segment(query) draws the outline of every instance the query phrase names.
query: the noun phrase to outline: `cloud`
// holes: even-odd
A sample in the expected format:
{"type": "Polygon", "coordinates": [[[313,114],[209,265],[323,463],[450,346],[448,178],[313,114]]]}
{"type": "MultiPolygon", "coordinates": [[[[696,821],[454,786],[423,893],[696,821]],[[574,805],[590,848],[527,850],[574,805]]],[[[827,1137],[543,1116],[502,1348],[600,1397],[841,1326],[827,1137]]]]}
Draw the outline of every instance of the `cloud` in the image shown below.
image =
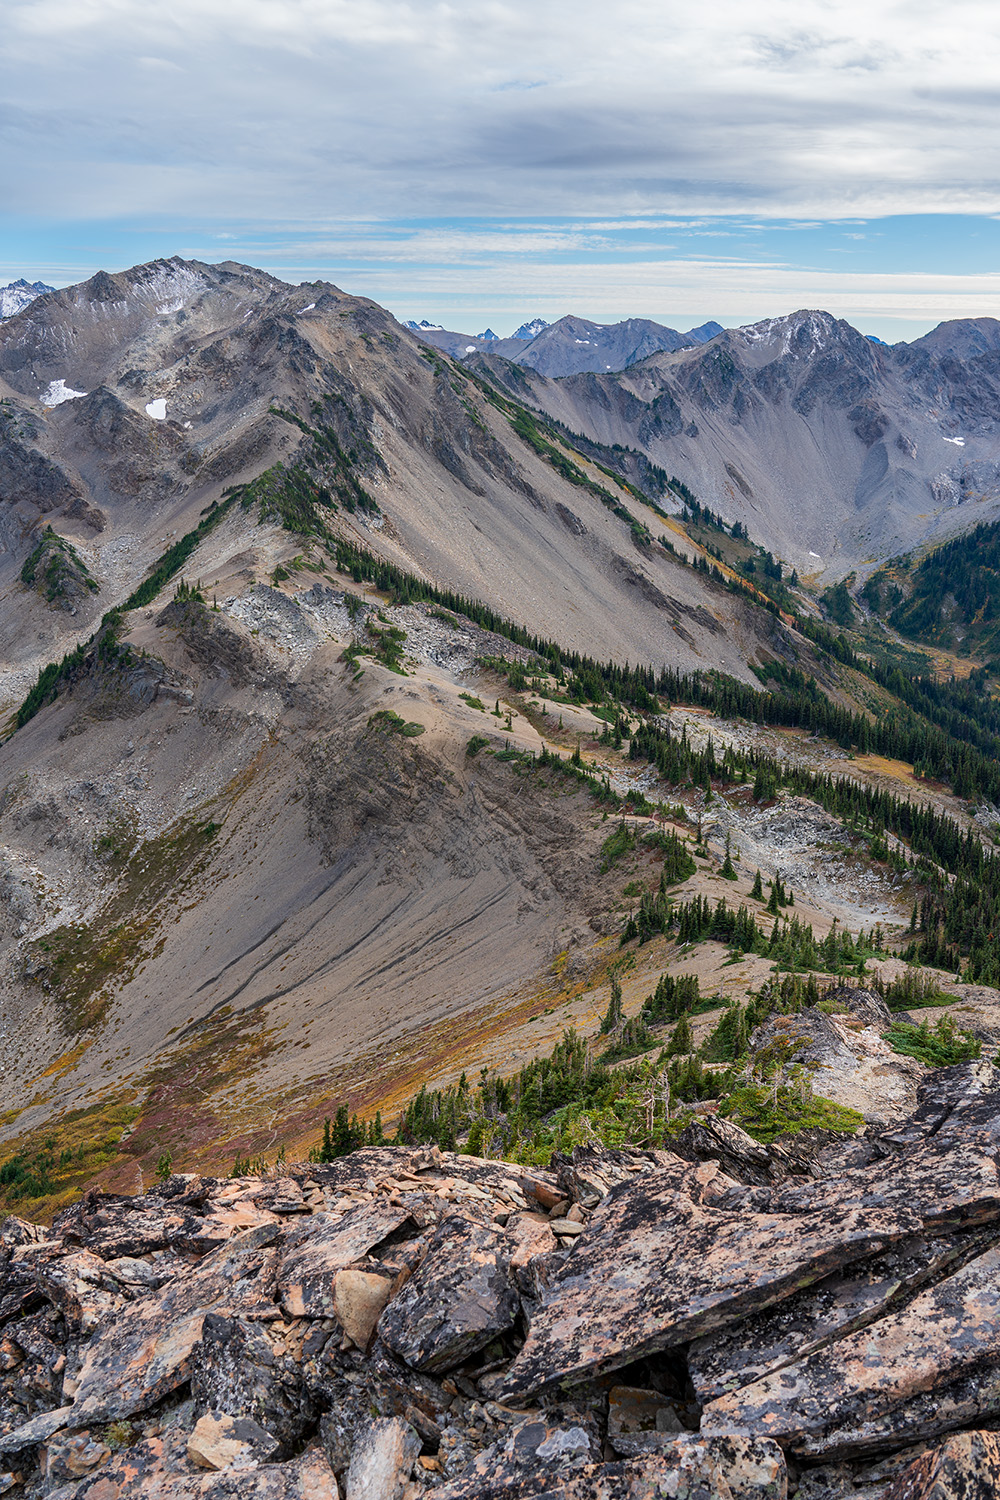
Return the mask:
{"type": "Polygon", "coordinates": [[[5,206],[9,213],[109,218],[151,212],[280,221],[352,216],[563,215],[621,222],[631,215],[695,216],[720,213],[818,217],[1000,210],[1000,140],[994,122],[1000,43],[991,6],[974,0],[949,5],[799,0],[790,26],[787,0],[719,0],[709,8],[622,0],[613,10],[601,0],[486,0],[464,7],[433,0],[177,0],[155,7],[146,0],[7,0],[3,62],[5,206]]]}

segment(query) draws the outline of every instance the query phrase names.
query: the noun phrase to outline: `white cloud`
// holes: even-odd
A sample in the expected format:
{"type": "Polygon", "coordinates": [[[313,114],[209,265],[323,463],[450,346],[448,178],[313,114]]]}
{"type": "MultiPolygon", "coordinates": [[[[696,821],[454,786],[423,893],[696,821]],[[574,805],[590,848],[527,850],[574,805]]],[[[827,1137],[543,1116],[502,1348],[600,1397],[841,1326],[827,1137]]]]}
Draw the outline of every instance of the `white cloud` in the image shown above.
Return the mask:
{"type": "Polygon", "coordinates": [[[485,0],[461,7],[439,0],[174,0],[168,8],[137,0],[7,0],[0,122],[7,211],[101,218],[157,212],[272,219],[360,215],[588,214],[618,223],[629,217],[751,212],[785,216],[875,216],[891,212],[994,212],[1000,209],[1000,138],[995,127],[1000,31],[985,0],[957,0],[952,4],[788,0],[718,0],[711,6],[594,0],[485,0]]]}

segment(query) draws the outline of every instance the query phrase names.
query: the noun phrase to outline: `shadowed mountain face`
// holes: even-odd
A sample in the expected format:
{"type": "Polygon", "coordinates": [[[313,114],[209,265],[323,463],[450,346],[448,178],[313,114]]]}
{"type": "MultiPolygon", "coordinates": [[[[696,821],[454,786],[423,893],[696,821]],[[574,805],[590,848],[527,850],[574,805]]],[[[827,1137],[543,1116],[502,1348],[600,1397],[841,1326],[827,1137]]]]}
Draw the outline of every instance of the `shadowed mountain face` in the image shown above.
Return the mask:
{"type": "Polygon", "coordinates": [[[579,374],[557,382],[522,373],[515,382],[520,393],[573,430],[604,443],[638,448],[729,519],[743,521],[752,534],[802,572],[827,571],[834,577],[995,518],[1000,511],[1000,324],[990,318],[947,323],[910,345],[880,346],[828,313],[807,311],[718,334],[706,347],[658,353],[623,371],[579,374]]]}

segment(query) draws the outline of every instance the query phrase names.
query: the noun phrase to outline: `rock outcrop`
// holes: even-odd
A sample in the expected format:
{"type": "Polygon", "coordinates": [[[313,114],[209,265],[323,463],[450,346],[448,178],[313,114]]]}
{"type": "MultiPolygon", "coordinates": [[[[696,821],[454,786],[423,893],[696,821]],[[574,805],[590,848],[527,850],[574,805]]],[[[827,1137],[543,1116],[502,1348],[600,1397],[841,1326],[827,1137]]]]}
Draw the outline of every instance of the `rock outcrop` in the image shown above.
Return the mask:
{"type": "Polygon", "coordinates": [[[220,1180],[176,1176],[138,1198],[90,1194],[45,1229],[10,1216],[0,1230],[0,1493],[74,1500],[176,1500],[238,1496],[261,1500],[416,1500],[428,1488],[442,1500],[781,1500],[797,1492],[806,1500],[945,1500],[995,1494],[1000,1478],[1000,1171],[1000,1072],[974,1062],[926,1076],[915,1113],[892,1131],[807,1150],[755,1144],[734,1126],[687,1135],[688,1159],[670,1152],[579,1148],[546,1171],[432,1150],[369,1147],[332,1163],[292,1166],[285,1176],[220,1180]],[[713,1145],[743,1180],[706,1155],[713,1145]]]}

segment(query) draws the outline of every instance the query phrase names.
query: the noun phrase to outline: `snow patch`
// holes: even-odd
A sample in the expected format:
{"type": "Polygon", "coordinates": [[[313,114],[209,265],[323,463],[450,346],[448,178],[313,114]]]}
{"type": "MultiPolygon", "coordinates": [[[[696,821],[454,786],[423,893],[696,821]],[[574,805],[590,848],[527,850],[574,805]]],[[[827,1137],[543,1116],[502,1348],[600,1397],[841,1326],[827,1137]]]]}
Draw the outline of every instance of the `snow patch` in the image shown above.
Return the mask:
{"type": "Polygon", "coordinates": [[[821,555],[811,550],[809,552],[809,556],[817,558],[821,560],[821,555]]]}
{"type": "Polygon", "coordinates": [[[468,345],[465,349],[464,353],[476,352],[477,346],[475,345],[468,345]]]}
{"type": "Polygon", "coordinates": [[[317,303],[313,302],[304,307],[299,310],[299,315],[315,309],[317,303]]]}
{"type": "Polygon", "coordinates": [[[48,408],[53,408],[67,401],[73,400],[84,396],[88,393],[71,389],[63,378],[51,382],[40,398],[41,404],[48,408]]]}
{"type": "Polygon", "coordinates": [[[164,420],[166,417],[166,402],[164,398],[157,398],[146,404],[145,409],[146,413],[154,420],[164,420]]]}
{"type": "Polygon", "coordinates": [[[156,307],[156,312],[158,316],[167,316],[181,311],[184,306],[183,298],[176,298],[175,300],[161,304],[156,307]]]}
{"type": "Polygon", "coordinates": [[[943,441],[959,446],[965,446],[965,441],[964,437],[958,436],[956,437],[945,437],[943,441]]]}

